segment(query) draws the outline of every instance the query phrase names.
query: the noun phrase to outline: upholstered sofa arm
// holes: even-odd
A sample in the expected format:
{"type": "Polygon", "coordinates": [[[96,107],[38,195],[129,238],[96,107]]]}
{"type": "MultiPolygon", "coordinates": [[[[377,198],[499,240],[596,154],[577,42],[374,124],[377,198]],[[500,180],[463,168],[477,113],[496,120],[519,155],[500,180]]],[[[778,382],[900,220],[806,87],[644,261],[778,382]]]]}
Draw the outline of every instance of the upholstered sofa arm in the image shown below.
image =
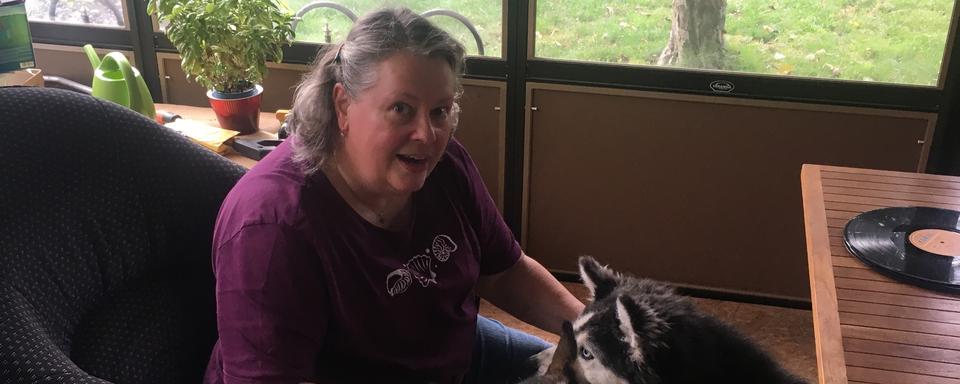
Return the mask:
{"type": "Polygon", "coordinates": [[[68,356],[46,331],[42,322],[33,307],[24,296],[8,285],[0,285],[0,308],[4,309],[0,314],[0,376],[7,383],[110,383],[86,373],[71,361],[68,356]]]}

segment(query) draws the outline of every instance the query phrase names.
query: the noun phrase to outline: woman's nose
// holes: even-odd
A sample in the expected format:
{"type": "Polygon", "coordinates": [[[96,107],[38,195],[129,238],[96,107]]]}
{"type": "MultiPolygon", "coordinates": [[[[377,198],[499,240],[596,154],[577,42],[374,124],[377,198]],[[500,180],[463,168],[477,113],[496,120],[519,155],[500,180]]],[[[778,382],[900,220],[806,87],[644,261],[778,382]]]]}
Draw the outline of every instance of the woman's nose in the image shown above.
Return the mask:
{"type": "Polygon", "coordinates": [[[433,127],[430,115],[429,113],[419,116],[416,120],[412,139],[428,143],[432,143],[436,138],[437,133],[435,127],[433,127]]]}

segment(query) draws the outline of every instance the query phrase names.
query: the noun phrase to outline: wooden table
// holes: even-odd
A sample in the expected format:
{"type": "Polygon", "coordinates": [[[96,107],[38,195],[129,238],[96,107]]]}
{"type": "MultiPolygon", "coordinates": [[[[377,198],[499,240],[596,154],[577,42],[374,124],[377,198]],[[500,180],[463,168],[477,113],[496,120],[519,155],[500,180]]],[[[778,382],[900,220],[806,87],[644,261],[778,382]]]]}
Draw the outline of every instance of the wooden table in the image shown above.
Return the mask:
{"type": "Polygon", "coordinates": [[[820,383],[918,383],[927,384],[960,383],[960,295],[944,294],[897,282],[874,271],[846,250],[842,241],[842,231],[848,220],[863,212],[886,207],[909,206],[926,206],[960,210],[960,178],[943,176],[811,165],[803,165],[801,178],[817,358],[820,383]]]}
{"type": "MultiPolygon", "coordinates": [[[[211,108],[205,107],[199,107],[171,104],[156,104],[155,109],[173,112],[185,119],[198,121],[219,128],[219,124],[214,113],[211,108]]],[[[269,139],[276,139],[280,124],[274,113],[261,112],[259,120],[259,131],[253,134],[236,136],[238,138],[243,138],[260,140],[269,139]]],[[[249,169],[258,162],[257,161],[243,156],[230,148],[223,155],[227,158],[249,169]]]]}

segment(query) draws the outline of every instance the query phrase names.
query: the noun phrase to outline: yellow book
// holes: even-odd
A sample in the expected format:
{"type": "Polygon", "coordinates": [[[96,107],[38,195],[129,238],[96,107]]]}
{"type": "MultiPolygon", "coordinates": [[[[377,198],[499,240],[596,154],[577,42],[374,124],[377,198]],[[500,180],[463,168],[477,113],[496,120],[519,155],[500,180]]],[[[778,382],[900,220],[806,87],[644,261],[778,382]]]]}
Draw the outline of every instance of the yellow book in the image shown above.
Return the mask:
{"type": "Polygon", "coordinates": [[[205,147],[217,153],[224,153],[229,147],[225,143],[234,136],[238,135],[238,131],[227,130],[190,120],[186,120],[181,118],[169,123],[163,124],[167,127],[184,135],[205,147]]]}

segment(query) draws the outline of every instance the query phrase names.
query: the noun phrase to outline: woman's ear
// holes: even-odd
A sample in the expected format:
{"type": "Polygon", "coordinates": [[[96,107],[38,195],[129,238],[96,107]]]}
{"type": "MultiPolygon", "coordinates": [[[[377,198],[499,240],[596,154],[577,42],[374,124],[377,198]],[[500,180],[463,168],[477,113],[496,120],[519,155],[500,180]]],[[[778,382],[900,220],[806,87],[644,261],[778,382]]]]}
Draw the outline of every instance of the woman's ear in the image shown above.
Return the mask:
{"type": "Polygon", "coordinates": [[[336,83],[333,89],[333,101],[340,130],[342,135],[346,135],[347,125],[347,113],[350,103],[350,98],[345,88],[341,83],[336,83]]]}

